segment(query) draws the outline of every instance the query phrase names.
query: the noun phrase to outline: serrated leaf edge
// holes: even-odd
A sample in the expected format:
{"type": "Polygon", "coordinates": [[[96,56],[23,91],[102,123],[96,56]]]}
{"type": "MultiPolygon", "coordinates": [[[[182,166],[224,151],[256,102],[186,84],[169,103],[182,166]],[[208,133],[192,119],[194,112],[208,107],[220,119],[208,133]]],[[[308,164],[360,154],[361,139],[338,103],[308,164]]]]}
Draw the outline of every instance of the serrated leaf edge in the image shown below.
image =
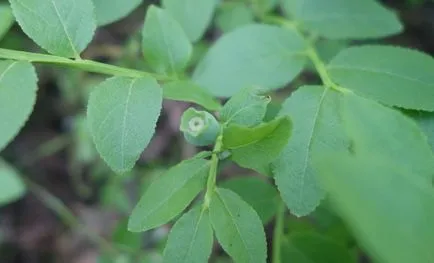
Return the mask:
{"type": "MultiPolygon", "coordinates": [[[[35,85],[36,89],[34,91],[35,96],[34,97],[31,107],[31,111],[28,113],[26,118],[25,119],[16,131],[11,137],[5,144],[4,146],[0,145],[0,152],[12,141],[13,141],[25,125],[29,119],[33,111],[36,101],[37,94],[36,93],[38,89],[38,77],[36,73],[36,71],[33,65],[29,62],[11,61],[13,63],[0,75],[0,83],[7,71],[8,71],[15,65],[19,63],[23,64],[27,64],[28,63],[30,65],[32,77],[34,77],[35,81],[36,81],[35,85]]],[[[4,60],[6,61],[10,61],[11,60],[4,60]]]]}

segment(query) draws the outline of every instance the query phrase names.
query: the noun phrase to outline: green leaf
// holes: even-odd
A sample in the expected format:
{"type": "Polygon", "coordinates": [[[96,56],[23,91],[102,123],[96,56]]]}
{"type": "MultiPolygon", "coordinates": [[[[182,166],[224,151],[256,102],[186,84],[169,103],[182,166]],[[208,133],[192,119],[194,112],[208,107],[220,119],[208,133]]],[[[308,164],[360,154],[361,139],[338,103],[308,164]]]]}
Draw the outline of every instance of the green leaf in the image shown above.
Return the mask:
{"type": "MultiPolygon", "coordinates": [[[[434,217],[434,198],[432,186],[419,176],[415,176],[415,172],[410,172],[398,163],[385,156],[370,151],[369,155],[351,156],[344,154],[334,154],[326,153],[318,159],[318,169],[325,187],[340,214],[353,230],[360,243],[380,262],[393,263],[424,262],[432,262],[434,257],[432,246],[434,242],[434,231],[432,224],[434,217]]],[[[362,139],[358,144],[364,144],[362,139]]]]}
{"type": "MultiPolygon", "coordinates": [[[[332,239],[336,242],[345,246],[354,243],[354,238],[351,232],[343,221],[332,208],[333,208],[329,198],[322,201],[321,205],[317,207],[317,208],[313,213],[309,215],[308,222],[315,222],[316,231],[332,239]]],[[[314,227],[311,225],[312,229],[314,227]]],[[[291,226],[288,227],[291,229],[291,226]]]]}
{"type": "Polygon", "coordinates": [[[164,85],[163,90],[163,95],[165,99],[176,100],[181,101],[192,102],[202,106],[207,109],[213,111],[218,111],[221,107],[220,103],[216,100],[214,98],[210,93],[196,84],[190,81],[176,81],[174,82],[170,82],[164,85]]]}
{"type": "Polygon", "coordinates": [[[5,205],[18,199],[25,194],[26,189],[24,183],[21,179],[16,170],[2,159],[0,159],[0,206],[5,205]]]}
{"type": "Polygon", "coordinates": [[[53,54],[66,57],[73,57],[78,58],[80,54],[92,39],[96,26],[94,15],[94,8],[91,0],[76,0],[72,1],[68,0],[10,0],[14,15],[25,33],[31,38],[40,46],[53,54]]]}
{"type": "Polygon", "coordinates": [[[216,19],[216,23],[219,29],[224,32],[229,32],[235,29],[245,25],[252,24],[254,21],[254,16],[253,12],[245,3],[233,2],[224,2],[220,8],[217,12],[216,19]]]}
{"type": "Polygon", "coordinates": [[[139,6],[142,2],[142,0],[92,0],[95,6],[96,19],[98,25],[106,25],[121,19],[126,16],[139,6]]]}
{"type": "Polygon", "coordinates": [[[281,262],[313,263],[355,263],[355,261],[350,254],[347,248],[327,237],[314,232],[305,232],[303,233],[293,233],[287,238],[283,239],[281,253],[281,262]]]}
{"type": "Polygon", "coordinates": [[[0,151],[4,149],[9,142],[14,138],[24,125],[32,111],[36,99],[37,83],[37,77],[34,68],[29,62],[0,61],[0,119],[2,123],[0,131],[0,151]]]}
{"type": "Polygon", "coordinates": [[[118,247],[128,247],[132,251],[136,252],[140,252],[142,249],[141,250],[142,242],[142,238],[141,236],[136,234],[136,233],[129,232],[127,228],[128,221],[124,219],[122,219],[122,220],[118,222],[115,228],[112,233],[112,243],[113,243],[118,247]]]}
{"type": "Polygon", "coordinates": [[[201,1],[193,0],[162,0],[163,7],[169,11],[172,15],[180,24],[190,40],[190,41],[195,42],[199,40],[203,35],[210,24],[218,1],[216,0],[199,0],[201,1]]]}
{"type": "Polygon", "coordinates": [[[9,30],[15,21],[13,16],[12,11],[8,5],[0,3],[0,41],[9,30]]]}
{"type": "Polygon", "coordinates": [[[146,191],[134,209],[129,220],[128,229],[133,232],[145,231],[167,223],[183,211],[202,189],[205,185],[210,163],[206,160],[197,157],[192,159],[184,161],[173,167],[165,174],[156,179],[146,191]]]}
{"type": "Polygon", "coordinates": [[[283,0],[283,9],[296,20],[311,30],[323,37],[334,39],[356,39],[379,38],[396,34],[402,31],[402,26],[396,14],[381,5],[375,0],[331,0],[327,1],[317,0],[283,0]]]}
{"type": "Polygon", "coordinates": [[[299,216],[307,215],[317,207],[324,196],[324,192],[319,185],[316,172],[312,163],[312,157],[317,154],[329,149],[346,149],[347,144],[339,116],[339,112],[341,105],[342,95],[336,91],[319,86],[305,86],[300,88],[288,99],[284,102],[280,115],[290,115],[293,123],[293,132],[289,141],[282,152],[272,164],[276,182],[282,197],[292,214],[299,216]]]}
{"type": "Polygon", "coordinates": [[[346,94],[345,98],[343,119],[346,131],[350,139],[360,142],[358,145],[351,145],[351,151],[358,153],[362,153],[368,155],[372,153],[383,154],[395,162],[412,174],[416,174],[425,178],[430,185],[433,179],[434,163],[434,156],[427,142],[426,136],[422,132],[415,122],[397,110],[391,109],[376,102],[353,94],[346,94]]]}
{"type": "Polygon", "coordinates": [[[304,41],[300,35],[296,32],[288,29],[284,29],[276,26],[255,24],[241,27],[223,36],[213,45],[194,71],[193,79],[199,84],[210,91],[213,95],[221,97],[230,97],[245,87],[258,86],[267,90],[281,88],[295,78],[301,71],[305,63],[306,59],[302,54],[305,48],[304,41]]]}
{"type": "Polygon", "coordinates": [[[256,13],[263,14],[267,13],[271,11],[275,8],[278,3],[278,0],[249,0],[253,9],[256,13]]]}
{"type": "Polygon", "coordinates": [[[236,193],[256,211],[264,224],[268,224],[276,213],[279,202],[279,195],[277,191],[271,184],[264,180],[258,177],[252,177],[240,177],[234,178],[224,181],[220,185],[220,187],[228,189],[236,193]]]}
{"type": "MultiPolygon", "coordinates": [[[[292,233],[299,233],[314,232],[317,223],[315,217],[312,221],[310,217],[303,218],[299,218],[292,216],[285,218],[285,229],[290,229],[291,234],[292,233]],[[315,223],[315,225],[312,224],[315,223]]],[[[283,242],[285,240],[282,240],[282,244],[283,242]]]]}
{"type": "Polygon", "coordinates": [[[291,136],[292,126],[290,119],[286,116],[283,116],[268,123],[264,123],[251,128],[235,124],[231,125],[224,129],[223,134],[223,147],[231,151],[231,159],[241,166],[247,168],[262,170],[264,166],[272,162],[281,152],[288,142],[289,137],[291,136]]]}
{"type": "Polygon", "coordinates": [[[275,119],[280,111],[282,107],[282,102],[280,101],[270,101],[272,102],[267,105],[267,110],[263,120],[264,122],[268,122],[275,119]]]}
{"type": "Polygon", "coordinates": [[[155,6],[150,6],[148,9],[142,33],[143,37],[142,44],[143,53],[147,62],[156,72],[172,74],[180,72],[186,67],[192,54],[192,46],[183,30],[177,21],[172,17],[168,11],[159,8],[155,6]]]}
{"type": "Polygon", "coordinates": [[[289,117],[281,117],[267,123],[263,123],[259,125],[252,127],[248,127],[235,124],[230,125],[223,130],[223,147],[226,149],[237,149],[245,147],[259,142],[265,138],[269,136],[277,136],[274,133],[276,130],[281,129],[281,125],[285,126],[290,132],[291,128],[291,125],[289,117]]]}
{"type": "Polygon", "coordinates": [[[92,135],[98,151],[107,164],[116,172],[121,173],[131,170],[138,159],[140,155],[151,139],[154,133],[157,120],[160,114],[162,103],[162,90],[155,79],[148,77],[133,79],[121,77],[115,77],[107,80],[101,84],[91,93],[88,106],[88,119],[92,135]]]}
{"type": "Polygon", "coordinates": [[[264,118],[267,110],[267,106],[271,99],[269,96],[260,95],[261,90],[256,88],[246,88],[243,89],[228,100],[220,112],[220,117],[221,121],[227,125],[232,124],[237,124],[245,126],[252,126],[260,124],[264,118]]]}
{"type": "Polygon", "coordinates": [[[269,164],[263,164],[255,166],[257,167],[252,167],[252,169],[253,169],[260,174],[263,175],[271,177],[273,176],[272,168],[271,163],[267,163],[269,164]]]}
{"type": "Polygon", "coordinates": [[[97,263],[129,263],[136,262],[138,261],[133,261],[133,259],[131,255],[129,255],[118,253],[117,255],[113,256],[112,254],[104,255],[104,254],[100,256],[97,260],[97,263]]]}
{"type": "Polygon", "coordinates": [[[211,254],[214,239],[213,236],[213,232],[209,216],[209,212],[208,209],[203,209],[199,206],[184,214],[176,223],[170,231],[167,243],[164,252],[164,258],[163,262],[172,263],[172,262],[181,263],[199,263],[208,262],[208,259],[211,254]]]}
{"type": "Polygon", "coordinates": [[[397,106],[405,108],[434,111],[434,101],[430,98],[434,97],[434,59],[428,55],[415,50],[389,46],[369,46],[364,46],[348,48],[337,55],[330,63],[327,68],[332,80],[344,87],[353,90],[359,94],[386,104],[392,106],[397,106]]]}
{"type": "Polygon", "coordinates": [[[217,238],[222,247],[232,258],[235,262],[240,263],[254,262],[257,263],[265,263],[267,256],[265,235],[261,220],[252,207],[251,207],[236,194],[229,190],[217,188],[212,198],[210,208],[210,218],[217,238]]]}
{"type": "Polygon", "coordinates": [[[427,138],[427,139],[432,151],[434,152],[434,113],[430,112],[413,112],[408,114],[413,118],[424,133],[427,138]]]}

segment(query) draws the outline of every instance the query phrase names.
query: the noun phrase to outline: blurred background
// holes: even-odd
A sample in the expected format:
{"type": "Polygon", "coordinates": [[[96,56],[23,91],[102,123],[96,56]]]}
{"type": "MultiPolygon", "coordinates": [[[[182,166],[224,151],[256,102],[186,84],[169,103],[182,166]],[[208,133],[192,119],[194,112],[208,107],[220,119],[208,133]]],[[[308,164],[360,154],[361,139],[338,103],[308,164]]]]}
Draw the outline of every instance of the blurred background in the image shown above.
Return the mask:
{"type": "MultiPolygon", "coordinates": [[[[161,256],[170,225],[140,234],[126,232],[126,226],[129,214],[150,182],[172,165],[195,154],[199,150],[186,143],[178,130],[180,115],[190,105],[181,102],[165,101],[156,134],[131,173],[123,176],[115,176],[99,157],[88,132],[85,119],[87,99],[92,87],[104,80],[104,76],[58,67],[38,64],[39,88],[35,109],[26,125],[10,145],[1,153],[1,157],[14,167],[24,179],[28,190],[23,197],[9,204],[0,206],[0,263],[42,263],[63,262],[67,263],[144,262],[161,262],[161,256]]],[[[130,68],[147,70],[140,51],[140,33],[146,8],[150,3],[159,5],[159,1],[145,1],[123,20],[99,28],[92,42],[81,57],[130,68]]],[[[434,55],[434,2],[429,0],[384,0],[384,4],[396,10],[406,28],[402,34],[381,41],[415,49],[434,55]]],[[[351,249],[356,262],[371,262],[360,249],[340,219],[334,215],[325,202],[317,211],[308,217],[298,219],[290,217],[286,222],[288,230],[316,230],[351,249]]],[[[248,0],[221,1],[212,26],[208,31],[204,40],[195,45],[194,58],[191,63],[192,68],[212,43],[221,35],[243,25],[254,22],[254,18],[248,7],[248,0]]],[[[5,26],[0,13],[0,48],[5,48],[37,52],[42,52],[21,30],[18,25],[5,26]]],[[[315,75],[307,71],[275,95],[269,110],[269,116],[273,116],[279,108],[279,103],[300,83],[314,83],[319,81],[315,75]]],[[[324,60],[331,58],[339,49],[351,43],[340,41],[320,41],[317,46],[324,60]]],[[[257,176],[251,171],[241,169],[230,163],[224,163],[218,180],[242,176],[257,176]]],[[[243,193],[259,209],[267,209],[278,199],[272,191],[272,198],[265,200],[269,193],[243,193]]],[[[216,245],[211,262],[231,262],[216,245]]],[[[272,215],[264,219],[268,241],[272,239],[273,220],[272,215]]],[[[0,0],[0,5],[7,5],[8,1],[0,0]]]]}

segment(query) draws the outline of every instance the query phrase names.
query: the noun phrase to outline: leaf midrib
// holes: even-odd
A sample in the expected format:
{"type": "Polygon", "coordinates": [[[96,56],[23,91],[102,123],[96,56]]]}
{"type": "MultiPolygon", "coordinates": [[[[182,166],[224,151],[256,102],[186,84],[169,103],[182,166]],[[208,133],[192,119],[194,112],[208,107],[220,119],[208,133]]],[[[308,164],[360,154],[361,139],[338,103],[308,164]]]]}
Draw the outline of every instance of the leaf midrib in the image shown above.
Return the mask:
{"type": "Polygon", "coordinates": [[[182,262],[190,263],[185,261],[188,257],[189,258],[190,253],[193,247],[194,242],[196,239],[198,230],[202,219],[204,215],[205,211],[206,210],[202,209],[201,210],[199,217],[195,226],[193,235],[186,254],[185,255],[182,262]]]}
{"type": "Polygon", "coordinates": [[[182,188],[192,179],[206,166],[210,163],[209,162],[205,162],[204,164],[199,167],[195,171],[191,173],[192,175],[185,180],[175,188],[174,189],[171,194],[167,196],[159,202],[157,206],[156,206],[145,215],[147,216],[144,216],[140,228],[143,229],[145,225],[143,222],[147,223],[146,222],[147,218],[151,216],[154,212],[161,208],[167,201],[173,197],[174,193],[176,193],[182,188]]]}
{"type": "Polygon", "coordinates": [[[344,66],[346,65],[338,66],[334,66],[332,65],[327,67],[328,70],[334,70],[332,69],[341,70],[354,70],[375,74],[386,75],[390,76],[409,81],[413,82],[417,82],[424,85],[432,87],[434,87],[434,83],[429,83],[419,79],[410,77],[409,76],[399,75],[399,74],[388,71],[376,69],[371,69],[363,67],[351,66],[344,66]]]}
{"type": "Polygon", "coordinates": [[[128,114],[128,109],[131,96],[133,87],[137,80],[138,79],[132,79],[129,88],[128,93],[125,104],[125,108],[123,117],[121,135],[121,161],[123,169],[125,169],[125,137],[127,136],[127,132],[126,125],[128,114]]]}
{"type": "Polygon", "coordinates": [[[243,238],[242,237],[241,232],[239,229],[237,223],[236,225],[236,220],[233,218],[235,218],[232,214],[229,208],[220,195],[220,193],[217,189],[216,192],[216,194],[219,199],[223,205],[224,208],[227,212],[229,214],[229,218],[230,218],[237,232],[240,239],[241,240],[246,252],[247,252],[247,256],[250,258],[249,254],[248,250],[249,251],[248,247],[245,242],[243,238]]]}
{"type": "Polygon", "coordinates": [[[18,62],[19,61],[14,61],[16,62],[12,62],[3,72],[0,76],[0,84],[1,82],[6,75],[6,73],[12,69],[18,62]]]}
{"type": "MultiPolygon", "coordinates": [[[[52,0],[50,1],[55,11],[57,17],[59,21],[62,26],[64,32],[68,40],[74,54],[78,59],[79,55],[79,54],[76,49],[72,40],[72,39],[69,34],[67,30],[67,28],[63,21],[61,16],[60,15],[59,11],[54,1],[55,0],[52,0]]],[[[68,0],[74,2],[76,0],[68,0]]]]}
{"type": "Polygon", "coordinates": [[[309,161],[311,148],[314,135],[317,128],[318,122],[318,118],[320,111],[321,111],[323,102],[326,95],[330,88],[324,87],[324,89],[320,99],[317,111],[316,111],[314,116],[312,128],[309,138],[307,146],[307,150],[305,158],[303,164],[303,170],[301,179],[301,185],[298,197],[297,203],[301,205],[303,199],[305,182],[306,173],[309,161]]]}
{"type": "MultiPolygon", "coordinates": [[[[245,111],[247,111],[251,109],[252,108],[260,106],[265,102],[262,101],[258,101],[253,104],[251,104],[236,111],[228,118],[225,122],[226,125],[230,124],[233,119],[240,115],[245,111]]],[[[268,102],[267,103],[268,105],[268,102]]]]}

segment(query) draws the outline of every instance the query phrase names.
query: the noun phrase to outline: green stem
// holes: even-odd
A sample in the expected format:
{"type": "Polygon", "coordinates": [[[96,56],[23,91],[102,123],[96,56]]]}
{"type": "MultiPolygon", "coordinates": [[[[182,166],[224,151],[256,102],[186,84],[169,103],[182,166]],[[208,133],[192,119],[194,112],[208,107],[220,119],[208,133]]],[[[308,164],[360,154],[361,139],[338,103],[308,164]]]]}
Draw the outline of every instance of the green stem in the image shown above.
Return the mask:
{"type": "Polygon", "coordinates": [[[300,30],[299,29],[298,24],[294,22],[278,16],[267,15],[260,18],[263,22],[267,23],[280,25],[285,27],[296,31],[301,34],[300,30]]]}
{"type": "Polygon", "coordinates": [[[330,78],[326,69],[326,67],[324,63],[319,56],[318,53],[311,43],[307,49],[307,54],[309,58],[312,62],[321,79],[321,80],[325,86],[332,88],[332,87],[336,86],[330,78]]]}
{"type": "Polygon", "coordinates": [[[223,145],[222,141],[223,137],[220,134],[217,138],[211,158],[211,164],[207,183],[207,187],[204,199],[204,209],[208,208],[210,204],[212,195],[214,191],[216,183],[217,172],[218,162],[219,162],[218,153],[220,152],[223,145]]]}
{"type": "Polygon", "coordinates": [[[273,247],[272,254],[273,252],[272,261],[274,263],[281,263],[281,242],[282,236],[284,233],[284,220],[286,207],[285,209],[285,203],[282,201],[280,201],[277,212],[276,217],[273,234],[273,247]]]}
{"type": "Polygon", "coordinates": [[[313,45],[314,44],[309,44],[307,51],[307,55],[314,65],[314,66],[320,77],[322,82],[327,88],[331,88],[337,91],[342,92],[349,92],[349,90],[342,87],[341,87],[332,81],[327,71],[326,65],[325,64],[321,59],[319,56],[317,51],[313,45]]]}
{"type": "Polygon", "coordinates": [[[160,81],[168,81],[173,79],[171,77],[137,70],[125,68],[97,62],[91,60],[75,59],[70,59],[58,56],[35,53],[20,51],[5,49],[0,48],[0,58],[4,59],[8,59],[22,61],[41,63],[54,64],[76,68],[89,72],[102,74],[116,76],[135,78],[150,76],[160,81]]]}
{"type": "Polygon", "coordinates": [[[317,37],[313,35],[306,37],[300,29],[298,25],[294,22],[281,17],[273,16],[266,16],[262,18],[263,21],[268,23],[277,24],[295,31],[302,37],[307,45],[307,49],[305,55],[311,60],[323,83],[326,87],[334,89],[341,92],[348,92],[348,90],[344,88],[340,87],[340,86],[333,82],[328,74],[325,63],[321,59],[316,49],[315,50],[314,42],[316,41],[317,37]]]}

